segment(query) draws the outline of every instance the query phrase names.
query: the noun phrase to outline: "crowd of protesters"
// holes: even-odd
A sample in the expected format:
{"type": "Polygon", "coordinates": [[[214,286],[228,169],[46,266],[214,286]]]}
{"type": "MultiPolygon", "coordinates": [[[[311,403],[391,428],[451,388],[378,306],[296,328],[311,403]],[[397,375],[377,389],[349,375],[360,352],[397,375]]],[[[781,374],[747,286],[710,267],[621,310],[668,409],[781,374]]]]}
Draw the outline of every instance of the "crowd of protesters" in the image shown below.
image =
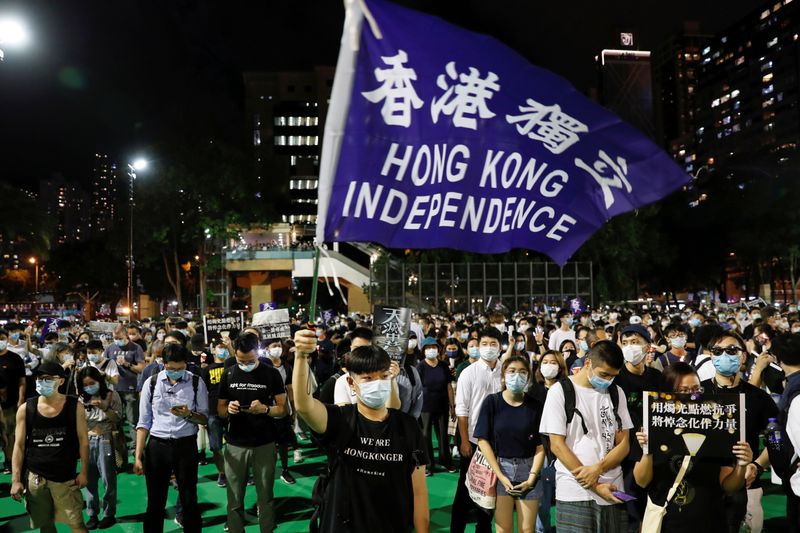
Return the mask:
{"type": "Polygon", "coordinates": [[[117,473],[127,470],[143,477],[147,501],[143,531],[162,531],[170,487],[179,490],[174,520],[187,531],[200,531],[204,523],[197,491],[199,464],[214,463],[217,483],[227,496],[226,531],[242,532],[248,524],[244,494],[254,485],[259,530],[275,530],[273,483],[295,484],[294,466],[305,459],[298,442],[305,441],[327,453],[328,463],[307,500],[313,529],[326,532],[429,531],[427,477],[459,473],[450,515],[450,531],[460,533],[474,520],[477,533],[513,531],[515,520],[519,532],[549,532],[553,509],[557,532],[613,532],[662,531],[763,531],[763,486],[778,482],[786,494],[789,531],[800,531],[800,476],[792,446],[800,441],[800,317],[796,306],[605,307],[587,310],[551,309],[543,305],[521,311],[496,310],[478,314],[418,314],[411,321],[405,358],[393,359],[375,342],[371,316],[352,314],[309,324],[300,317],[292,320],[290,337],[270,338],[252,326],[219,334],[180,318],[123,323],[95,332],[76,321],[6,323],[0,331],[0,390],[5,474],[11,474],[11,497],[25,502],[32,527],[53,532],[58,521],[77,531],[109,528],[117,521],[117,473]],[[746,437],[713,459],[652,453],[643,421],[644,392],[657,391],[694,398],[723,393],[744,395],[746,437]],[[478,450],[496,479],[496,502],[490,511],[478,505],[468,490],[468,471],[478,450]],[[762,436],[777,428],[790,457],[780,469],[770,463],[771,450],[762,436]]]}

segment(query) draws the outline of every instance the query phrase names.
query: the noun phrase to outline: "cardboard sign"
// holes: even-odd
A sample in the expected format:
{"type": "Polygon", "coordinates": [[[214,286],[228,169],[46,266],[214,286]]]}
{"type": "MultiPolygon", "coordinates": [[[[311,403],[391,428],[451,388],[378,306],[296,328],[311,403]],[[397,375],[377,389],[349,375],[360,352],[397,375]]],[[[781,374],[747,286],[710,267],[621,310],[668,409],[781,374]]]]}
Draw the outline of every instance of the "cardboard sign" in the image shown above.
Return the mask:
{"type": "Polygon", "coordinates": [[[672,456],[677,455],[729,459],[733,457],[731,449],[736,442],[745,440],[745,415],[744,394],[695,395],[678,395],[670,393],[644,392],[643,417],[644,425],[648,434],[648,445],[644,453],[658,453],[672,456]]]}
{"type": "Polygon", "coordinates": [[[231,330],[238,330],[240,331],[245,328],[243,312],[239,312],[237,315],[219,318],[211,318],[203,317],[204,335],[205,344],[208,345],[210,333],[215,332],[219,333],[223,337],[228,335],[231,330]]]}
{"type": "Polygon", "coordinates": [[[253,314],[252,326],[258,329],[261,333],[263,339],[283,339],[291,337],[291,332],[289,314],[288,309],[280,309],[276,310],[268,310],[253,314]]]}
{"type": "Polygon", "coordinates": [[[392,360],[396,361],[403,366],[408,346],[412,310],[408,308],[401,308],[387,307],[376,305],[373,311],[373,331],[375,335],[374,344],[386,350],[392,360]]]}
{"type": "Polygon", "coordinates": [[[93,334],[100,334],[113,335],[114,330],[121,324],[118,322],[90,321],[87,325],[86,329],[93,334]]]}

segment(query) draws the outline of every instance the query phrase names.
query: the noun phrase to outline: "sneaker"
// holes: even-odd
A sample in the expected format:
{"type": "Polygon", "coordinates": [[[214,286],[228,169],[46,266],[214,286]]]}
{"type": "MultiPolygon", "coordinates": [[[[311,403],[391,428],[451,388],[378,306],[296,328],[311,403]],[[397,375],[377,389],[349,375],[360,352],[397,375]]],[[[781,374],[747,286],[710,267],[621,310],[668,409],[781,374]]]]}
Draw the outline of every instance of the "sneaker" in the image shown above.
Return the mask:
{"type": "Polygon", "coordinates": [[[251,475],[249,478],[248,476],[248,480],[247,484],[250,486],[254,486],[255,484],[254,478],[251,475]]]}
{"type": "Polygon", "coordinates": [[[294,450],[294,462],[295,464],[299,464],[303,462],[304,460],[302,453],[302,452],[299,448],[294,450]]]}
{"type": "Polygon", "coordinates": [[[218,477],[217,481],[217,485],[220,487],[225,487],[227,486],[227,482],[226,477],[224,474],[219,474],[218,477]]]}
{"type": "Polygon", "coordinates": [[[174,523],[180,527],[183,528],[183,516],[181,515],[176,515],[176,516],[174,519],[174,523]]]}
{"type": "Polygon", "coordinates": [[[91,516],[87,522],[86,523],[86,528],[90,530],[92,530],[97,529],[99,524],[96,516],[91,516]]]}
{"type": "Polygon", "coordinates": [[[7,462],[6,461],[3,465],[3,469],[2,473],[5,474],[11,474],[12,472],[12,470],[11,463],[7,462]]]}
{"type": "Polygon", "coordinates": [[[291,474],[288,469],[283,469],[281,475],[281,480],[288,484],[295,484],[296,482],[295,478],[291,474]]]}
{"type": "Polygon", "coordinates": [[[434,475],[432,470],[430,469],[426,469],[425,475],[427,476],[425,477],[432,477],[434,475]]]}
{"type": "Polygon", "coordinates": [[[447,468],[447,472],[450,473],[455,473],[459,470],[454,466],[450,466],[448,467],[447,468]]]}
{"type": "Polygon", "coordinates": [[[223,528],[223,530],[227,532],[228,530],[229,532],[229,527],[226,522],[223,528]]]}
{"type": "Polygon", "coordinates": [[[101,529],[106,529],[111,527],[116,524],[116,520],[114,516],[104,516],[104,517],[99,523],[98,528],[101,529]]]}
{"type": "Polygon", "coordinates": [[[452,453],[453,454],[451,454],[454,459],[458,459],[460,456],[460,454],[457,446],[453,446],[452,453]]]}

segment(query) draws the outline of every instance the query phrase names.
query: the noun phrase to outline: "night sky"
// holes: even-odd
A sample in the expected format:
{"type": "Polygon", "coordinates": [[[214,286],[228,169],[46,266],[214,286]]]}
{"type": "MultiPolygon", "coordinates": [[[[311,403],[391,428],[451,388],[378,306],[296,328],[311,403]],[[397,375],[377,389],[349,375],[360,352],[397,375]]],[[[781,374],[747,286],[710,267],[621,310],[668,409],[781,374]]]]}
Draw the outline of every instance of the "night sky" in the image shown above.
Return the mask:
{"type": "MultiPolygon", "coordinates": [[[[233,141],[244,134],[242,70],[302,69],[318,64],[335,64],[343,21],[343,3],[337,0],[205,0],[27,0],[15,2],[0,1],[0,15],[12,13],[25,18],[32,34],[32,45],[25,50],[7,50],[7,59],[0,67],[0,178],[36,191],[39,180],[60,173],[70,180],[88,183],[94,152],[103,151],[120,161],[180,133],[181,125],[214,123],[213,132],[233,141]]],[[[702,33],[718,33],[761,4],[752,0],[608,0],[602,2],[521,0],[405,0],[398,3],[440,16],[456,24],[498,38],[534,62],[567,78],[584,92],[595,85],[594,54],[613,43],[615,29],[634,29],[641,49],[650,49],[681,29],[683,20],[699,21],[702,33]]]]}

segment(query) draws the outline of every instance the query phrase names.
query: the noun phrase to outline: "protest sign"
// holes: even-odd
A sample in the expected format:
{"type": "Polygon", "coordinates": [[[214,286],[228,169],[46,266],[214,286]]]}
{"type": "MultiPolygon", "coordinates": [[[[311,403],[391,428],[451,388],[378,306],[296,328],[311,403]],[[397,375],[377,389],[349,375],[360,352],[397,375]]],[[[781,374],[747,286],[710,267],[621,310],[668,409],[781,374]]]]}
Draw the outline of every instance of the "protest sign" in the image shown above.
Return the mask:
{"type": "Polygon", "coordinates": [[[480,508],[489,510],[494,509],[496,505],[496,490],[497,478],[490,466],[488,461],[480,450],[476,450],[470,462],[465,480],[465,485],[467,489],[470,497],[480,508]]]}
{"type": "Polygon", "coordinates": [[[258,329],[261,333],[261,338],[265,340],[270,339],[283,339],[291,337],[291,332],[289,314],[288,309],[278,309],[276,310],[268,310],[256,313],[253,316],[252,326],[258,329]]]}
{"type": "Polygon", "coordinates": [[[114,330],[121,324],[118,322],[90,321],[87,325],[87,330],[94,336],[106,335],[110,338],[112,337],[114,330]]]}
{"type": "Polygon", "coordinates": [[[407,351],[412,311],[408,308],[398,308],[375,305],[373,312],[373,330],[375,335],[374,344],[386,350],[392,360],[396,361],[403,367],[407,351]]]}
{"type": "Polygon", "coordinates": [[[745,302],[745,305],[747,309],[751,309],[755,307],[764,307],[768,306],[767,302],[764,299],[760,297],[755,299],[745,302]]]}
{"type": "Polygon", "coordinates": [[[210,333],[217,333],[224,337],[228,336],[231,330],[237,330],[241,331],[245,326],[243,313],[240,312],[235,315],[221,318],[213,318],[203,317],[205,343],[208,344],[210,336],[210,333]]]}
{"type": "Polygon", "coordinates": [[[733,457],[731,450],[736,441],[745,441],[745,414],[743,394],[697,395],[690,396],[667,393],[645,392],[643,412],[644,416],[644,425],[648,434],[648,445],[649,453],[659,453],[667,455],[684,455],[728,459],[733,457]]]}
{"type": "Polygon", "coordinates": [[[529,63],[526,59],[494,39],[458,28],[437,18],[382,0],[346,1],[347,14],[326,123],[320,168],[317,241],[374,241],[391,248],[450,248],[481,253],[501,253],[517,247],[541,251],[561,265],[598,229],[612,217],[658,200],[687,184],[691,176],[649,138],[585,96],[559,76],[529,63]]]}

